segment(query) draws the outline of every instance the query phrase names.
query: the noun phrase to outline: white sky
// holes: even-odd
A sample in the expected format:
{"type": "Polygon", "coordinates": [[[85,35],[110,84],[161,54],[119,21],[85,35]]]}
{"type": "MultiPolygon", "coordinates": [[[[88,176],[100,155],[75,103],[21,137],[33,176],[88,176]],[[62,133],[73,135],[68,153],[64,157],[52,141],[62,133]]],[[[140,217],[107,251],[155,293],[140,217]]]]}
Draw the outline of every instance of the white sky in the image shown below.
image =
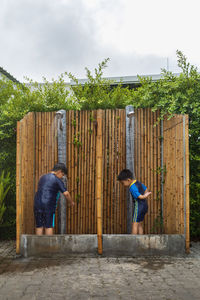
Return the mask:
{"type": "Polygon", "coordinates": [[[15,0],[0,0],[1,7],[0,14],[0,65],[19,80],[23,81],[25,76],[40,81],[44,75],[49,81],[52,77],[56,78],[59,74],[66,71],[71,72],[78,77],[85,77],[85,65],[91,69],[106,57],[110,56],[111,60],[105,72],[105,76],[118,76],[150,74],[160,73],[160,69],[167,66],[167,56],[169,60],[169,69],[174,72],[179,72],[176,62],[176,49],[180,50],[187,56],[189,61],[199,68],[200,62],[199,20],[200,8],[200,1],[196,0],[136,0],[15,0]]]}

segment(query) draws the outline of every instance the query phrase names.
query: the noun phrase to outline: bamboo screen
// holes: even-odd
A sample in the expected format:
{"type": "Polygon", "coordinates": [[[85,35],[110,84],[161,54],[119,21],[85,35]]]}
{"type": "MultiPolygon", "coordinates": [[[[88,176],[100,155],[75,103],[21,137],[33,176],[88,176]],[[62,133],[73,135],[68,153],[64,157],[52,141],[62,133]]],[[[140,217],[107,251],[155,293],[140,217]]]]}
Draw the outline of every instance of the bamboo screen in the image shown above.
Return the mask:
{"type": "Polygon", "coordinates": [[[134,148],[135,158],[134,156],[136,178],[147,186],[148,190],[152,192],[152,195],[148,199],[148,212],[144,220],[144,233],[148,234],[151,233],[160,233],[162,230],[161,203],[161,138],[160,123],[156,126],[154,126],[159,116],[159,112],[153,112],[149,108],[145,109],[139,109],[135,111],[135,144],[134,148]]]}
{"type": "MultiPolygon", "coordinates": [[[[134,157],[136,178],[145,184],[152,192],[152,197],[148,200],[149,206],[149,211],[144,220],[145,233],[174,233],[183,234],[185,221],[187,234],[189,237],[189,175],[188,120],[187,116],[178,115],[171,119],[163,121],[163,137],[161,133],[161,125],[154,126],[158,116],[158,112],[153,113],[150,109],[137,109],[135,113],[134,157]],[[163,204],[161,205],[161,172],[164,172],[163,185],[163,204]],[[163,223],[161,216],[161,209],[163,205],[163,223]],[[184,198],[186,211],[184,216],[184,198]],[[164,162],[161,168],[161,158],[164,162]],[[183,119],[186,123],[183,128],[183,119]],[[161,148],[163,144],[163,153],[161,148]]],[[[96,202],[95,198],[96,178],[97,111],[67,111],[66,117],[67,131],[66,157],[68,172],[68,188],[76,204],[74,207],[67,206],[67,217],[66,232],[71,234],[96,233],[97,229],[96,202]]],[[[57,123],[54,112],[28,113],[17,125],[17,152],[16,195],[17,217],[16,221],[17,233],[17,249],[19,249],[19,240],[22,233],[34,233],[33,201],[39,178],[42,174],[49,172],[58,160],[57,129],[57,123]]],[[[127,233],[127,208],[126,191],[117,181],[117,175],[121,169],[126,168],[126,125],[125,110],[102,110],[102,146],[103,150],[102,165],[102,221],[103,233],[112,234],[127,233]]],[[[57,217],[55,232],[58,233],[58,219],[57,217]]]]}
{"type": "MultiPolygon", "coordinates": [[[[97,233],[97,227],[96,209],[95,194],[96,168],[96,111],[68,111],[66,116],[67,120],[67,166],[69,171],[68,180],[68,189],[76,203],[74,207],[67,206],[67,233],[97,233]]],[[[102,133],[103,157],[103,179],[102,197],[103,233],[126,233],[126,194],[124,189],[117,181],[117,176],[120,170],[125,168],[126,153],[125,142],[125,110],[106,110],[102,112],[103,116],[102,133]]]]}

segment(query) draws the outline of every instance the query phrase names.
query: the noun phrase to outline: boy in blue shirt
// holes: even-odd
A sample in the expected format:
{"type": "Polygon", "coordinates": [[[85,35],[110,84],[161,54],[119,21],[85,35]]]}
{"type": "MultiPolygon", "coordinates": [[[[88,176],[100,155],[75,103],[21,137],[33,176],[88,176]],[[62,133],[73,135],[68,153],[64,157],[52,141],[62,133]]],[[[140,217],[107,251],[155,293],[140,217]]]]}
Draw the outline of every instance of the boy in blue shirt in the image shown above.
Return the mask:
{"type": "Polygon", "coordinates": [[[74,204],[69,193],[66,189],[61,179],[65,175],[67,175],[67,169],[63,163],[56,164],[51,172],[40,177],[38,185],[38,189],[35,195],[34,200],[34,212],[36,224],[36,235],[42,235],[45,228],[45,235],[53,235],[53,230],[55,223],[55,214],[57,203],[59,196],[59,192],[62,192],[68,201],[73,205],[74,204]]]}
{"type": "Polygon", "coordinates": [[[135,204],[134,207],[133,217],[132,226],[132,234],[143,234],[143,229],[142,222],[144,219],[145,215],[148,211],[148,206],[146,198],[152,193],[148,192],[147,188],[145,185],[133,178],[133,176],[132,172],[128,169],[123,169],[118,176],[118,180],[126,187],[129,187],[129,190],[131,194],[135,204]]]}

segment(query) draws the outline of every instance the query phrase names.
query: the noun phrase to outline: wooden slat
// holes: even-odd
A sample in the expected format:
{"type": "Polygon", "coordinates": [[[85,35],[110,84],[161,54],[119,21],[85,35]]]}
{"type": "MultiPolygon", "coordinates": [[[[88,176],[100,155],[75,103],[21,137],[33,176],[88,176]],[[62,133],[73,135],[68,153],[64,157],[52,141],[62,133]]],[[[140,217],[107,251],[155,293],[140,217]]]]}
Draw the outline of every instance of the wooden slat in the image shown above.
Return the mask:
{"type": "MultiPolygon", "coordinates": [[[[157,183],[157,193],[156,198],[158,198],[156,205],[156,213],[155,217],[160,217],[160,222],[161,222],[159,227],[157,233],[161,233],[161,230],[163,230],[162,221],[161,216],[162,218],[161,197],[161,174],[157,173],[156,175],[157,183]]],[[[156,138],[157,144],[156,142],[157,147],[156,151],[157,155],[155,158],[157,161],[157,167],[158,169],[161,168],[161,142],[163,137],[161,135],[161,127],[160,120],[158,124],[156,127],[156,138]]],[[[156,113],[156,122],[158,119],[160,115],[158,110],[156,113]]]]}
{"type": "MultiPolygon", "coordinates": [[[[71,145],[73,137],[72,136],[72,119],[71,117],[72,113],[70,110],[67,115],[68,134],[67,137],[67,147],[68,151],[67,155],[68,161],[68,188],[69,192],[71,195],[72,196],[72,184],[71,163],[72,163],[71,158],[71,145]]],[[[68,203],[67,204],[67,233],[71,234],[71,209],[68,203]]],[[[75,201],[74,197],[73,199],[73,201],[75,201]]]]}
{"type": "Polygon", "coordinates": [[[81,152],[81,195],[80,199],[81,203],[81,233],[84,233],[83,224],[83,220],[84,214],[83,216],[84,200],[84,175],[85,177],[84,170],[84,130],[85,122],[84,115],[84,111],[81,111],[81,141],[82,145],[81,152]]]}
{"type": "Polygon", "coordinates": [[[107,112],[105,109],[103,117],[103,125],[102,123],[104,135],[103,136],[103,150],[104,148],[103,155],[103,193],[103,233],[106,234],[107,232],[107,139],[108,135],[107,128],[106,123],[107,125],[107,112]]]}
{"type": "Polygon", "coordinates": [[[89,220],[90,217],[89,212],[90,207],[89,198],[89,182],[90,184],[89,178],[90,156],[90,115],[88,110],[86,113],[87,130],[86,133],[86,153],[85,151],[86,157],[86,233],[90,233],[90,229],[89,220]]]}
{"type": "Polygon", "coordinates": [[[80,201],[80,196],[81,188],[80,184],[81,172],[81,148],[82,150],[81,143],[81,120],[80,113],[81,112],[77,111],[78,119],[77,124],[78,122],[78,127],[79,143],[80,143],[78,149],[77,167],[77,208],[78,212],[77,219],[78,217],[77,224],[77,229],[76,233],[80,234],[81,226],[80,222],[81,218],[80,201]]]}
{"type": "Polygon", "coordinates": [[[153,166],[152,161],[153,163],[153,153],[152,148],[153,150],[152,129],[152,114],[150,110],[151,109],[147,109],[146,121],[147,131],[147,146],[146,163],[145,165],[147,169],[147,175],[144,184],[147,186],[148,190],[152,191],[153,195],[153,196],[148,197],[147,201],[148,205],[148,231],[149,233],[152,231],[153,225],[153,204],[154,194],[152,188],[153,178],[152,174],[153,172],[152,170],[153,166]]]}
{"type": "Polygon", "coordinates": [[[183,116],[177,116],[181,118],[182,119],[178,122],[180,127],[179,130],[179,135],[180,141],[179,139],[180,155],[179,163],[180,177],[180,214],[181,232],[183,235],[184,231],[184,151],[183,134],[183,116]]]}
{"type": "Polygon", "coordinates": [[[97,213],[97,230],[98,248],[98,254],[102,254],[102,206],[102,110],[98,110],[97,113],[97,142],[96,161],[96,193],[97,213]]]}
{"type": "Polygon", "coordinates": [[[78,174],[77,171],[78,170],[77,166],[78,160],[78,151],[79,143],[78,145],[79,137],[79,133],[78,129],[79,129],[78,110],[77,112],[76,110],[74,118],[76,122],[75,133],[75,135],[77,142],[74,146],[75,155],[74,168],[74,193],[76,201],[75,200],[74,213],[74,230],[73,228],[74,233],[77,233],[78,229],[78,203],[77,205],[78,199],[77,181],[78,174]]]}
{"type": "MultiPolygon", "coordinates": [[[[121,160],[122,168],[123,170],[126,166],[126,144],[125,127],[125,110],[123,110],[122,113],[122,117],[121,121],[122,127],[121,125],[122,131],[121,129],[122,143],[122,153],[121,160]]],[[[126,195],[126,191],[124,188],[122,191],[123,195],[123,199],[124,215],[124,233],[128,232],[127,231],[127,206],[126,195]]]]}
{"type": "MultiPolygon", "coordinates": [[[[97,112],[95,111],[93,111],[93,133],[94,131],[93,138],[93,155],[92,153],[93,161],[92,177],[93,182],[95,182],[96,174],[96,128],[97,130],[96,124],[97,112]]],[[[93,233],[97,233],[97,229],[96,214],[96,209],[95,192],[95,184],[92,184],[92,190],[93,208],[93,233]]]]}
{"type": "Polygon", "coordinates": [[[190,214],[189,189],[189,119],[188,115],[185,115],[185,158],[186,176],[185,181],[186,179],[185,185],[186,183],[185,189],[186,195],[185,193],[186,199],[185,198],[186,219],[186,253],[189,253],[190,251],[190,214]]]}
{"type": "Polygon", "coordinates": [[[19,254],[20,252],[20,244],[21,226],[21,142],[20,144],[21,136],[21,129],[20,122],[17,122],[17,130],[16,135],[17,133],[16,146],[16,253],[19,254]]]}
{"type": "Polygon", "coordinates": [[[29,113],[27,117],[27,144],[28,148],[27,157],[27,186],[26,201],[27,213],[28,217],[26,221],[26,226],[27,228],[25,233],[32,234],[34,233],[34,217],[33,213],[34,209],[34,198],[35,182],[34,178],[35,168],[35,117],[34,113],[29,113]]]}
{"type": "Polygon", "coordinates": [[[120,110],[117,110],[116,121],[116,128],[115,126],[116,134],[116,139],[115,137],[116,143],[116,172],[115,174],[116,190],[117,203],[118,205],[116,209],[117,209],[116,215],[117,213],[116,223],[117,221],[116,228],[116,233],[122,233],[122,203],[123,199],[121,199],[120,194],[120,184],[117,180],[117,177],[120,171],[120,164],[119,166],[120,160],[119,155],[121,147],[121,145],[120,140],[121,142],[120,135],[120,121],[121,117],[120,110]]]}
{"type": "Polygon", "coordinates": [[[25,218],[26,214],[26,207],[25,203],[26,191],[26,174],[27,168],[26,168],[27,150],[27,141],[26,122],[26,117],[28,116],[25,116],[23,120],[21,125],[22,127],[22,150],[21,148],[22,154],[22,164],[21,173],[22,181],[21,179],[22,184],[21,203],[22,210],[21,213],[21,225],[22,229],[21,232],[22,234],[26,232],[26,222],[25,218]]]}
{"type": "Polygon", "coordinates": [[[88,192],[89,210],[89,233],[91,234],[93,233],[92,226],[92,161],[93,143],[93,134],[94,136],[93,127],[92,112],[90,111],[88,116],[89,126],[89,142],[88,159],[88,169],[89,167],[88,174],[89,177],[88,182],[89,186],[88,188],[88,192]]]}

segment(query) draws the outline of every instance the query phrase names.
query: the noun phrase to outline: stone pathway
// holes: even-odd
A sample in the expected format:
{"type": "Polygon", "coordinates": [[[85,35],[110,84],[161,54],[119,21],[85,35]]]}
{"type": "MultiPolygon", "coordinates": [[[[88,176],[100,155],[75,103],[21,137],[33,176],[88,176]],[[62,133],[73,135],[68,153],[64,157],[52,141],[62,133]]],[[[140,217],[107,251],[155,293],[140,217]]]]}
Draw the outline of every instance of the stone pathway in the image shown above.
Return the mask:
{"type": "Polygon", "coordinates": [[[144,300],[148,299],[157,300],[155,299],[181,300],[200,299],[200,243],[192,243],[191,254],[180,257],[126,258],[90,257],[84,257],[76,256],[51,258],[51,259],[32,258],[26,259],[15,256],[15,241],[0,242],[0,300],[29,300],[33,299],[37,300],[64,299],[78,299],[82,300],[87,299],[137,299],[144,300]]]}

